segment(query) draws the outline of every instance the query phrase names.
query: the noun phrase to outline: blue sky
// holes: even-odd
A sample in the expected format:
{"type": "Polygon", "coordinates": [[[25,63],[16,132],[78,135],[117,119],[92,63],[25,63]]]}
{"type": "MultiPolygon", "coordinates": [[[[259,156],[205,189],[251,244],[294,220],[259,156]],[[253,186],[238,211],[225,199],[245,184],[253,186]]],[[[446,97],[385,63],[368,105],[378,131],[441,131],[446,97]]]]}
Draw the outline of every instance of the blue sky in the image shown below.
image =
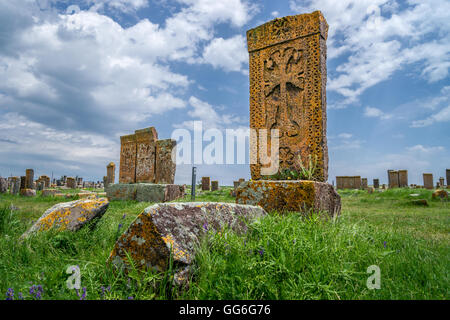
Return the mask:
{"type": "MultiPolygon", "coordinates": [[[[206,127],[225,129],[249,128],[249,108],[248,59],[245,36],[247,30],[277,17],[321,10],[329,24],[327,97],[328,109],[329,183],[338,175],[359,175],[386,183],[388,169],[409,169],[409,183],[422,183],[421,173],[432,172],[436,182],[450,166],[450,2],[443,0],[416,1],[373,0],[263,1],[226,0],[112,0],[52,1],[52,0],[0,1],[0,176],[23,175],[26,168],[34,168],[37,175],[78,175],[90,180],[101,180],[110,161],[119,162],[119,137],[140,128],[155,126],[161,138],[169,138],[175,128],[190,128],[192,121],[201,119],[206,127]]],[[[239,177],[249,178],[249,165],[198,165],[198,175],[211,177],[229,185],[239,177]]],[[[181,165],[177,167],[176,183],[190,183],[190,165],[181,165]]]]}

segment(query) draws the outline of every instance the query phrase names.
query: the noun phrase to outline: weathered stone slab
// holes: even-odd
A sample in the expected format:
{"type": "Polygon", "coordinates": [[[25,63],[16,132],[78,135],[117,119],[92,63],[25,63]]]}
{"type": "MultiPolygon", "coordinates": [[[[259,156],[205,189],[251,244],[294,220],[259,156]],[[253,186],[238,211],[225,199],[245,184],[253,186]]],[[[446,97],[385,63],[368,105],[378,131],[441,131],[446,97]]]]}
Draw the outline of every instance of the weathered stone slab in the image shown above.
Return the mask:
{"type": "Polygon", "coordinates": [[[408,187],[408,171],[406,170],[399,170],[398,173],[398,179],[399,187],[404,188],[404,187],[408,187]]]}
{"type": "Polygon", "coordinates": [[[21,196],[30,197],[36,196],[36,190],[32,189],[31,189],[25,188],[27,189],[22,189],[20,190],[20,194],[21,196]]]}
{"type": "Polygon", "coordinates": [[[11,178],[11,182],[10,193],[14,195],[15,195],[19,194],[20,190],[20,182],[21,182],[19,177],[13,177],[11,178]]]}
{"type": "Polygon", "coordinates": [[[361,187],[362,181],[360,176],[337,176],[336,179],[336,188],[339,189],[360,189],[361,187]]]}
{"type": "Polygon", "coordinates": [[[225,227],[232,229],[235,233],[246,233],[248,223],[267,214],[261,207],[224,203],[193,202],[189,203],[175,203],[163,204],[159,203],[146,208],[131,224],[127,231],[118,239],[107,261],[120,268],[128,269],[129,263],[125,252],[127,251],[137,268],[144,269],[152,268],[162,272],[167,269],[171,250],[173,253],[174,265],[178,267],[180,271],[176,276],[175,280],[179,283],[185,281],[186,268],[193,262],[195,247],[202,236],[209,231],[220,231],[225,227]]]}
{"type": "Polygon", "coordinates": [[[201,183],[202,191],[210,191],[210,177],[202,177],[201,183]]]}
{"type": "Polygon", "coordinates": [[[110,184],[114,184],[115,182],[115,166],[114,162],[110,162],[107,166],[107,173],[106,180],[104,183],[104,185],[105,187],[110,184]]]}
{"type": "Polygon", "coordinates": [[[184,186],[172,184],[162,184],[141,183],[137,184],[112,184],[107,187],[105,191],[109,200],[134,200],[142,202],[165,202],[174,200],[184,196],[185,193],[184,186]]]}
{"type": "Polygon", "coordinates": [[[71,231],[77,231],[87,223],[96,218],[100,218],[106,211],[109,205],[107,198],[96,198],[94,195],[92,198],[60,203],[53,206],[44,212],[44,213],[28,231],[23,234],[21,238],[26,238],[32,233],[44,231],[54,228],[60,231],[66,230],[71,231]]]}
{"type": "Polygon", "coordinates": [[[447,187],[449,187],[450,189],[450,169],[446,169],[446,175],[447,187]]]}
{"type": "Polygon", "coordinates": [[[439,182],[441,188],[445,188],[445,182],[443,177],[440,177],[439,182]]]}
{"type": "Polygon", "coordinates": [[[158,135],[154,127],[144,128],[146,129],[135,130],[136,142],[136,178],[135,182],[140,183],[155,183],[155,175],[156,147],[156,143],[158,139],[158,135]]]}
{"type": "Polygon", "coordinates": [[[211,181],[211,191],[215,191],[219,190],[219,182],[217,181],[211,181]]]}
{"type": "Polygon", "coordinates": [[[361,181],[361,188],[363,189],[367,189],[368,187],[368,179],[366,178],[362,178],[361,181]]]}
{"type": "Polygon", "coordinates": [[[120,138],[121,143],[120,160],[119,179],[119,183],[134,183],[136,180],[136,156],[137,152],[136,141],[136,137],[135,133],[130,135],[122,136],[120,138]]]}
{"type": "Polygon", "coordinates": [[[281,181],[260,180],[255,182],[254,180],[245,182],[237,188],[236,203],[242,204],[259,205],[269,212],[275,210],[280,212],[287,211],[306,212],[312,209],[317,212],[321,211],[325,211],[332,217],[339,215],[341,208],[341,202],[340,197],[332,185],[325,183],[313,181],[300,180],[294,181],[289,180],[281,181]]]}
{"type": "Polygon", "coordinates": [[[156,170],[155,183],[173,184],[175,179],[176,165],[176,153],[174,152],[176,149],[176,141],[172,139],[166,139],[164,140],[158,140],[156,143],[156,170]]]}
{"type": "Polygon", "coordinates": [[[379,183],[379,179],[373,179],[373,187],[376,189],[378,189],[380,185],[379,183]]]}
{"type": "Polygon", "coordinates": [[[428,189],[432,189],[434,188],[433,183],[433,174],[429,173],[423,173],[424,188],[428,189]]]}
{"type": "MultiPolygon", "coordinates": [[[[272,137],[269,130],[274,129],[279,129],[279,169],[300,169],[300,160],[305,164],[309,162],[309,157],[317,160],[317,171],[314,178],[319,181],[326,181],[328,176],[328,154],[326,134],[326,43],[328,26],[320,10],[312,13],[285,17],[273,20],[253,29],[247,31],[247,38],[249,57],[250,85],[250,128],[258,130],[257,135],[267,135],[269,151],[272,137]],[[267,133],[259,131],[266,128],[267,133]]],[[[266,149],[265,145],[259,145],[259,140],[250,138],[250,153],[258,156],[257,164],[251,164],[251,173],[252,179],[257,180],[261,178],[261,160],[260,149],[266,149]]]]}
{"type": "Polygon", "coordinates": [[[42,191],[41,197],[42,196],[53,196],[59,193],[60,193],[60,191],[56,189],[45,189],[43,190],[42,191]]]}
{"type": "Polygon", "coordinates": [[[440,189],[435,191],[434,191],[432,195],[432,199],[440,198],[441,199],[448,199],[448,192],[446,190],[440,189]]]}
{"type": "Polygon", "coordinates": [[[26,189],[26,176],[21,176],[20,179],[20,190],[25,189],[26,189]]]}
{"type": "Polygon", "coordinates": [[[6,178],[0,177],[0,193],[6,193],[8,190],[8,182],[6,178]]]}
{"type": "Polygon", "coordinates": [[[26,175],[25,188],[30,189],[35,189],[33,188],[34,176],[34,170],[32,169],[26,169],[26,175]]]}
{"type": "Polygon", "coordinates": [[[399,172],[394,170],[388,170],[388,184],[389,188],[398,188],[399,186],[399,172]]]}

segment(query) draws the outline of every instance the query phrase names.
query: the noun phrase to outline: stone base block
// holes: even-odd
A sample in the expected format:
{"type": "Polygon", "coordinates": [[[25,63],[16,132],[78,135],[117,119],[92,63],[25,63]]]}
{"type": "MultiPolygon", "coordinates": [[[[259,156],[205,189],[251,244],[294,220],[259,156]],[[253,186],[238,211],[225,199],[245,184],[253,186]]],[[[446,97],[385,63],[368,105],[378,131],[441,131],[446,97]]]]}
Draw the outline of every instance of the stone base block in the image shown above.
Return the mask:
{"type": "Polygon", "coordinates": [[[239,186],[236,191],[236,203],[240,204],[259,205],[268,212],[276,210],[280,212],[289,211],[306,212],[312,209],[317,212],[327,212],[330,217],[334,217],[339,215],[341,210],[341,200],[339,195],[330,184],[321,182],[302,180],[285,180],[281,181],[265,180],[257,180],[255,181],[246,181],[239,186]]]}
{"type": "Polygon", "coordinates": [[[28,189],[29,188],[25,189],[21,189],[20,191],[20,195],[22,196],[31,197],[36,196],[36,190],[32,189],[28,189]]]}
{"type": "Polygon", "coordinates": [[[174,200],[184,196],[185,194],[184,186],[172,184],[158,184],[146,183],[126,184],[122,184],[110,184],[106,189],[106,194],[109,200],[136,200],[140,202],[165,202],[174,200]]]}

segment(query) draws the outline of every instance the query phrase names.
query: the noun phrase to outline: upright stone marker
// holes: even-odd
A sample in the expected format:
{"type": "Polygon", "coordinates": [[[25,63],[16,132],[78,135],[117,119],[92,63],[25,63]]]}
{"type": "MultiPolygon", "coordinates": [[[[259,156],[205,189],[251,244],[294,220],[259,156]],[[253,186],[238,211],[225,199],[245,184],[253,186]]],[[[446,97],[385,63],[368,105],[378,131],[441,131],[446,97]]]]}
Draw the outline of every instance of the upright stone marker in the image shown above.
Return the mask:
{"type": "Polygon", "coordinates": [[[25,189],[26,189],[26,176],[21,176],[20,179],[20,190],[25,189]]]}
{"type": "MultiPolygon", "coordinates": [[[[172,159],[172,154],[176,147],[176,141],[172,139],[166,139],[164,140],[158,140],[156,144],[156,169],[155,182],[165,184],[174,184],[176,165],[175,159],[176,158],[172,159]]],[[[175,152],[174,155],[175,158],[175,152]]]]}
{"type": "Polygon", "coordinates": [[[110,184],[114,184],[115,182],[115,166],[114,162],[110,162],[107,166],[107,170],[106,183],[104,183],[105,187],[110,184]]]}
{"type": "Polygon", "coordinates": [[[136,183],[155,183],[155,174],[156,144],[158,137],[155,127],[150,127],[145,129],[135,130],[137,151],[136,160],[136,183]]]}
{"type": "Polygon", "coordinates": [[[388,170],[388,184],[389,188],[398,188],[399,186],[399,172],[397,171],[392,170],[388,170]]]}
{"type": "Polygon", "coordinates": [[[134,183],[136,180],[136,134],[121,136],[120,139],[121,143],[120,160],[119,183],[134,183]]]}
{"type": "Polygon", "coordinates": [[[449,187],[450,185],[450,169],[446,169],[446,175],[447,187],[449,187]]]}
{"type": "Polygon", "coordinates": [[[368,179],[366,178],[362,178],[361,181],[361,188],[363,189],[367,189],[368,187],[368,179]]]}
{"type": "Polygon", "coordinates": [[[373,187],[376,189],[380,188],[379,187],[379,179],[373,179],[373,187]]]}
{"type": "Polygon", "coordinates": [[[211,191],[215,191],[219,190],[219,185],[218,181],[211,181],[211,191]]]}
{"type": "Polygon", "coordinates": [[[210,191],[210,177],[202,177],[202,191],[210,191]]]}
{"type": "Polygon", "coordinates": [[[0,177],[0,193],[6,193],[8,189],[8,182],[6,178],[0,177]]]}
{"type": "Polygon", "coordinates": [[[406,170],[400,170],[399,169],[398,174],[399,187],[408,187],[408,171],[406,170]]]}
{"type": "Polygon", "coordinates": [[[72,189],[76,189],[77,185],[76,187],[76,182],[75,178],[71,177],[67,177],[66,180],[66,184],[68,188],[72,189]]]}
{"type": "Polygon", "coordinates": [[[429,189],[433,189],[433,175],[430,173],[423,173],[424,188],[429,189]]]}
{"type": "Polygon", "coordinates": [[[25,188],[29,189],[33,189],[34,175],[34,170],[32,169],[26,169],[26,175],[25,188]]]}
{"type": "Polygon", "coordinates": [[[19,194],[20,190],[20,178],[18,177],[13,177],[11,178],[11,182],[10,193],[14,195],[15,195],[19,194]]]}
{"type": "Polygon", "coordinates": [[[440,177],[439,182],[441,188],[445,188],[445,186],[444,177],[440,177]]]}
{"type": "MultiPolygon", "coordinates": [[[[320,11],[316,11],[310,14],[291,16],[276,19],[248,31],[247,38],[249,57],[250,85],[250,129],[268,129],[268,143],[270,147],[270,129],[279,129],[279,169],[289,168],[298,169],[300,165],[300,157],[303,164],[308,163],[310,157],[317,160],[317,171],[315,178],[319,181],[326,181],[328,177],[328,154],[326,134],[326,43],[328,28],[327,23],[320,11]]],[[[258,154],[261,147],[255,139],[251,139],[251,150],[252,154],[258,155],[257,164],[251,164],[251,173],[252,179],[257,180],[261,178],[261,160],[258,154]]]]}

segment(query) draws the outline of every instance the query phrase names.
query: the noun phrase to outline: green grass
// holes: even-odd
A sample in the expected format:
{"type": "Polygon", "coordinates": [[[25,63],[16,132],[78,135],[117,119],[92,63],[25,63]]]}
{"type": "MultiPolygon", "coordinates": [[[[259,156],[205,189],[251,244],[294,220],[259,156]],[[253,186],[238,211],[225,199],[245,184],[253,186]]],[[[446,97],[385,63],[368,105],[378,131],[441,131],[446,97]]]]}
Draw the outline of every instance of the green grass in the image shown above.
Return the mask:
{"type": "MultiPolygon", "coordinates": [[[[209,234],[199,245],[193,269],[193,277],[188,289],[172,287],[172,270],[162,273],[133,271],[127,276],[113,272],[105,263],[116,240],[142,210],[150,204],[130,201],[112,201],[107,212],[95,226],[88,226],[77,232],[45,232],[23,242],[17,240],[47,208],[58,202],[73,200],[49,197],[29,198],[0,194],[0,293],[5,299],[8,288],[13,288],[16,299],[20,291],[25,299],[35,299],[36,295],[29,292],[31,285],[42,285],[42,299],[79,299],[75,291],[66,288],[67,266],[78,265],[81,270],[81,285],[86,288],[86,299],[192,299],[449,299],[450,241],[450,202],[431,199],[431,191],[422,189],[396,189],[370,194],[364,191],[340,191],[343,206],[340,218],[334,221],[325,221],[315,217],[305,218],[297,214],[281,215],[274,213],[250,225],[248,234],[239,236],[225,230],[219,234],[209,234]],[[367,269],[371,265],[378,265],[381,271],[381,290],[369,290],[366,285],[367,269]],[[429,207],[419,207],[411,204],[411,199],[427,199],[429,207]],[[411,197],[410,193],[418,193],[419,197],[411,197]],[[11,203],[16,209],[10,211],[11,203]]],[[[223,188],[217,192],[197,192],[196,201],[235,202],[229,194],[231,188],[223,188]]],[[[189,189],[185,198],[178,201],[190,201],[189,189]]]]}

